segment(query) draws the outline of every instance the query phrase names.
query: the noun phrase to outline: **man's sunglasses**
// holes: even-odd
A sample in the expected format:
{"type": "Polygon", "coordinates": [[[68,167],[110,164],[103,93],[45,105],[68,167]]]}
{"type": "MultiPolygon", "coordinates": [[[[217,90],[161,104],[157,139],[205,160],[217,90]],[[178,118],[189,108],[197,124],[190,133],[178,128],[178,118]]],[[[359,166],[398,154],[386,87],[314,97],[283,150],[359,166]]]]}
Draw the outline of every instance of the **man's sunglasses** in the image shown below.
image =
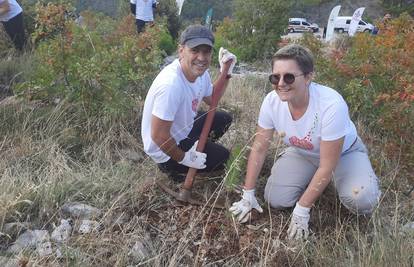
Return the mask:
{"type": "MultiPolygon", "coordinates": [[[[287,73],[283,75],[283,81],[287,84],[292,84],[295,82],[295,78],[306,74],[304,73],[296,75],[295,75],[291,73],[287,73]]],[[[270,84],[271,83],[275,85],[278,85],[281,78],[281,75],[277,74],[271,74],[269,77],[270,84]]]]}

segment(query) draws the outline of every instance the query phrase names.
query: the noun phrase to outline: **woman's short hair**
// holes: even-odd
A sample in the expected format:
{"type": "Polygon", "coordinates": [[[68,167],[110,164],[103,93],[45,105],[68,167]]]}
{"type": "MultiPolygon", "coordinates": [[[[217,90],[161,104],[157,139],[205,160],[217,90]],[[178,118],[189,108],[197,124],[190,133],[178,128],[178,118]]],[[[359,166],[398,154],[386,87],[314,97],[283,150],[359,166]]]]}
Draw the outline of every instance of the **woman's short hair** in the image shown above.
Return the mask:
{"type": "Polygon", "coordinates": [[[273,71],[274,62],[278,60],[286,60],[291,59],[296,61],[299,67],[304,74],[310,73],[314,71],[314,62],[312,52],[307,48],[303,46],[296,44],[290,44],[283,47],[277,51],[274,55],[272,59],[272,69],[273,71]]]}

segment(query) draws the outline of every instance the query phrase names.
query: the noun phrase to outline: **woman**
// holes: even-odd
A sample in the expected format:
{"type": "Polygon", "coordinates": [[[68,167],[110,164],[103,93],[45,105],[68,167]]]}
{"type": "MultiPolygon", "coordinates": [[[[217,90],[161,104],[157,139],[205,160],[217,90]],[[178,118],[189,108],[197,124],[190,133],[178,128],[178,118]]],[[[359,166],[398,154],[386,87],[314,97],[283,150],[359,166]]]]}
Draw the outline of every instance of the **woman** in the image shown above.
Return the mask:
{"type": "Polygon", "coordinates": [[[377,203],[380,194],[377,178],[370,163],[365,146],[357,134],[355,126],[349,117],[347,105],[341,95],[331,88],[312,82],[314,69],[313,58],[309,50],[299,45],[293,44],[281,48],[274,56],[272,62],[272,74],[268,77],[274,90],[265,97],[260,110],[257,132],[252,149],[249,156],[242,199],[234,203],[230,209],[233,214],[238,216],[239,222],[245,222],[249,219],[251,209],[262,210],[255,197],[255,187],[257,178],[265,160],[265,156],[275,130],[289,147],[282,153],[273,166],[265,188],[265,199],[273,208],[282,209],[295,206],[288,232],[288,238],[294,239],[308,238],[308,225],[311,208],[327,186],[332,180],[343,205],[356,214],[370,214],[377,203]]]}

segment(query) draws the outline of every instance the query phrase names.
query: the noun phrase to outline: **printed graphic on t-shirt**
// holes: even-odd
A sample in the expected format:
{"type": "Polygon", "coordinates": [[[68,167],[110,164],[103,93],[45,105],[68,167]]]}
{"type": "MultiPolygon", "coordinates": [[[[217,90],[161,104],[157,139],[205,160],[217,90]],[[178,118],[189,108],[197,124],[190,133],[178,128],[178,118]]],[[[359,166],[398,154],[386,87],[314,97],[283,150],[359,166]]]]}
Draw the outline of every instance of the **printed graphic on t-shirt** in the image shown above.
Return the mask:
{"type": "Polygon", "coordinates": [[[197,111],[198,102],[199,102],[197,98],[195,99],[193,99],[192,102],[192,111],[195,112],[197,111]]]}
{"type": "Polygon", "coordinates": [[[289,142],[294,146],[307,150],[313,150],[314,147],[312,143],[312,135],[314,134],[318,120],[318,113],[315,113],[313,124],[310,130],[309,130],[304,138],[298,138],[297,136],[293,136],[289,138],[289,142]]]}

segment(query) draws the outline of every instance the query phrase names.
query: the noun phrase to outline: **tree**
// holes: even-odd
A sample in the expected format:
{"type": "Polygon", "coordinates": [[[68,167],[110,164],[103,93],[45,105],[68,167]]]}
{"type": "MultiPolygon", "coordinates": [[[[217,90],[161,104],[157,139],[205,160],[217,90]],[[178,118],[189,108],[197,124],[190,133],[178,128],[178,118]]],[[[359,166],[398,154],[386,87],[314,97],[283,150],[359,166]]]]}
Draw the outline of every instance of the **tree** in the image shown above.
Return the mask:
{"type": "Polygon", "coordinates": [[[209,8],[213,8],[213,20],[221,20],[227,16],[231,16],[231,6],[232,0],[186,0],[183,5],[182,11],[181,15],[183,19],[188,20],[192,20],[197,19],[203,21],[206,14],[209,8]]]}
{"type": "Polygon", "coordinates": [[[236,39],[234,43],[239,44],[240,57],[245,60],[249,61],[266,58],[277,50],[277,45],[280,39],[280,37],[285,31],[287,27],[291,4],[291,1],[283,0],[256,0],[252,1],[238,0],[234,0],[234,22],[232,26],[232,31],[235,39],[236,39]]]}
{"type": "Polygon", "coordinates": [[[412,0],[382,0],[382,5],[388,10],[396,16],[404,12],[406,12],[410,14],[412,17],[414,14],[414,4],[412,0]]]}
{"type": "Polygon", "coordinates": [[[157,12],[161,17],[166,17],[167,21],[168,29],[171,35],[174,39],[177,39],[181,24],[180,18],[178,16],[178,8],[176,2],[176,0],[163,0],[159,5],[157,12]]]}

